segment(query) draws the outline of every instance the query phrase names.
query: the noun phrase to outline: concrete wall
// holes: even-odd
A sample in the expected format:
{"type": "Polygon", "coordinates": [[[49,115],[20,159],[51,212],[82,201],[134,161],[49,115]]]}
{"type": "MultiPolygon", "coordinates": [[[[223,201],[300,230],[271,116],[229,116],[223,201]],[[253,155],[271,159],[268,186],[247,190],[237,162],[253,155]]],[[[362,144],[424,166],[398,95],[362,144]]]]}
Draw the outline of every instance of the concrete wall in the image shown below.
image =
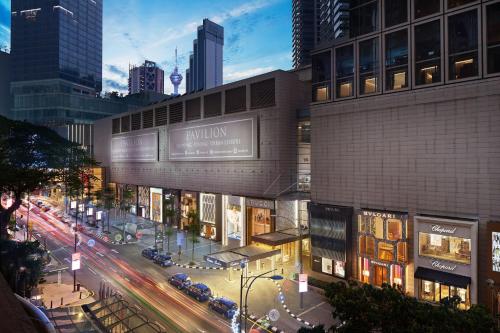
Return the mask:
{"type": "MultiPolygon", "coordinates": [[[[414,214],[422,214],[479,219],[479,244],[485,243],[487,238],[486,225],[488,221],[500,221],[500,78],[482,80],[338,102],[311,105],[312,147],[312,181],[311,199],[316,202],[352,206],[356,209],[367,208],[409,212],[409,235],[413,234],[412,223],[414,214]]],[[[478,271],[479,302],[483,300],[481,296],[485,261],[479,260],[478,271]]],[[[480,255],[491,255],[491,250],[483,254],[479,245],[480,255]]],[[[411,249],[408,258],[414,258],[411,249]]],[[[352,231],[357,231],[355,223],[352,231]]]]}
{"type": "MultiPolygon", "coordinates": [[[[153,106],[156,108],[173,103],[240,86],[247,85],[247,111],[229,115],[210,118],[221,120],[238,117],[256,115],[260,118],[259,159],[247,161],[170,162],[166,161],[151,163],[110,163],[111,118],[95,121],[95,157],[109,170],[108,181],[112,182],[197,191],[259,197],[274,198],[287,189],[294,189],[293,184],[296,183],[297,157],[296,111],[304,106],[305,94],[304,84],[293,74],[281,71],[269,73],[180,98],[153,106]],[[250,110],[250,84],[272,78],[276,79],[276,106],[250,110]]],[[[169,125],[158,127],[160,139],[160,160],[162,160],[162,153],[166,151],[166,135],[169,125]]],[[[191,125],[198,121],[191,121],[191,125]]],[[[224,92],[221,99],[224,101],[224,92]]]]}

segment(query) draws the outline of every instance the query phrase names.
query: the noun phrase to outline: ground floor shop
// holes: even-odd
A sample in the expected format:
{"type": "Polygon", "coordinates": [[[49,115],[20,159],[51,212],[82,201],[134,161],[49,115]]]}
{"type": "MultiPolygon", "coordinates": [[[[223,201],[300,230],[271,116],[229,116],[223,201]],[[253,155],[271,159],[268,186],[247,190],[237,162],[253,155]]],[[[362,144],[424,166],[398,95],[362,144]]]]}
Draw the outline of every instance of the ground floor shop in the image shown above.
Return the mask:
{"type": "Polygon", "coordinates": [[[478,225],[477,221],[425,216],[415,216],[414,221],[414,233],[415,291],[416,296],[420,299],[432,302],[439,302],[454,295],[460,297],[460,307],[466,309],[472,304],[477,303],[477,235],[478,225]]]}
{"type": "Polygon", "coordinates": [[[187,230],[192,222],[192,217],[190,217],[190,213],[198,213],[198,192],[188,191],[181,191],[180,204],[180,222],[179,229],[187,230]]]}

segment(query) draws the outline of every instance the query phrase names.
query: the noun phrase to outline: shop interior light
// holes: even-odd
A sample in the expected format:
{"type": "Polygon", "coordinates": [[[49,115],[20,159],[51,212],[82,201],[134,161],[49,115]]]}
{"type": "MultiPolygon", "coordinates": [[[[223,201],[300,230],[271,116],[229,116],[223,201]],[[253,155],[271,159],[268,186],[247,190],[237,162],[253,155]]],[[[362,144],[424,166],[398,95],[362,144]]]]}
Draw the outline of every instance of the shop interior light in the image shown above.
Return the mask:
{"type": "Polygon", "coordinates": [[[370,275],[370,274],[369,270],[363,270],[363,276],[369,277],[370,275]]]}
{"type": "Polygon", "coordinates": [[[394,278],[394,283],[397,285],[402,285],[402,279],[400,278],[394,278]]]}
{"type": "Polygon", "coordinates": [[[456,67],[457,66],[467,64],[471,64],[473,63],[473,59],[471,58],[472,59],[467,59],[455,62],[456,67]]]}
{"type": "Polygon", "coordinates": [[[437,71],[437,66],[429,66],[431,67],[426,67],[419,70],[423,72],[433,71],[433,72],[437,71]]]}

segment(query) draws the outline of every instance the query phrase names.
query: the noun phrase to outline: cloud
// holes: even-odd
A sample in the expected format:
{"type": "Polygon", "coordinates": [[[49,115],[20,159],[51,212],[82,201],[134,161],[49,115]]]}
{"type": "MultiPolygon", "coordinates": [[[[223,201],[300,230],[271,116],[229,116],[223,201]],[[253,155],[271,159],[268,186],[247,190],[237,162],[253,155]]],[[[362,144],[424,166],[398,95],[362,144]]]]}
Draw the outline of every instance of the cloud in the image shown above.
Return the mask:
{"type": "MultiPolygon", "coordinates": [[[[110,88],[112,90],[117,90],[120,92],[128,92],[128,86],[127,84],[123,84],[119,82],[109,79],[105,79],[104,82],[107,88],[110,88]]],[[[110,89],[106,89],[108,90],[110,89]]]]}
{"type": "Polygon", "coordinates": [[[269,72],[275,69],[272,65],[267,67],[259,67],[242,70],[231,71],[231,70],[227,71],[224,75],[224,82],[227,83],[244,79],[250,77],[269,72]]]}
{"type": "Polygon", "coordinates": [[[106,64],[105,67],[109,72],[117,75],[121,78],[128,78],[128,72],[125,71],[118,67],[118,66],[106,64]]]}

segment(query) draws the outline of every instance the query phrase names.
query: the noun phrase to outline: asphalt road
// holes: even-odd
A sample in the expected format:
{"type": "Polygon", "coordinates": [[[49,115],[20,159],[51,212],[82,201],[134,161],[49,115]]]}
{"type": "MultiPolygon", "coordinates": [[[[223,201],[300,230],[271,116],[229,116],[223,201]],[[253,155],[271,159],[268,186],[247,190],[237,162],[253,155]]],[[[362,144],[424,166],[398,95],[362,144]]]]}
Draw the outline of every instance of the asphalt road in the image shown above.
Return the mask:
{"type": "MultiPolygon", "coordinates": [[[[168,332],[186,332],[193,333],[197,332],[218,333],[231,332],[230,323],[209,310],[206,304],[200,303],[171,286],[167,281],[167,271],[138,256],[124,256],[121,252],[123,247],[116,247],[101,243],[96,240],[95,246],[91,248],[87,245],[88,237],[83,234],[79,233],[80,243],[78,250],[82,255],[82,267],[77,273],[77,281],[88,288],[97,292],[102,281],[106,281],[128,301],[139,309],[152,321],[156,322],[168,332]]],[[[33,225],[35,236],[46,239],[48,249],[51,250],[53,256],[62,263],[69,264],[74,245],[74,236],[71,232],[69,227],[48,213],[37,214],[31,211],[30,216],[30,221],[33,225]]],[[[23,207],[20,212],[26,217],[27,211],[23,207]]]]}

